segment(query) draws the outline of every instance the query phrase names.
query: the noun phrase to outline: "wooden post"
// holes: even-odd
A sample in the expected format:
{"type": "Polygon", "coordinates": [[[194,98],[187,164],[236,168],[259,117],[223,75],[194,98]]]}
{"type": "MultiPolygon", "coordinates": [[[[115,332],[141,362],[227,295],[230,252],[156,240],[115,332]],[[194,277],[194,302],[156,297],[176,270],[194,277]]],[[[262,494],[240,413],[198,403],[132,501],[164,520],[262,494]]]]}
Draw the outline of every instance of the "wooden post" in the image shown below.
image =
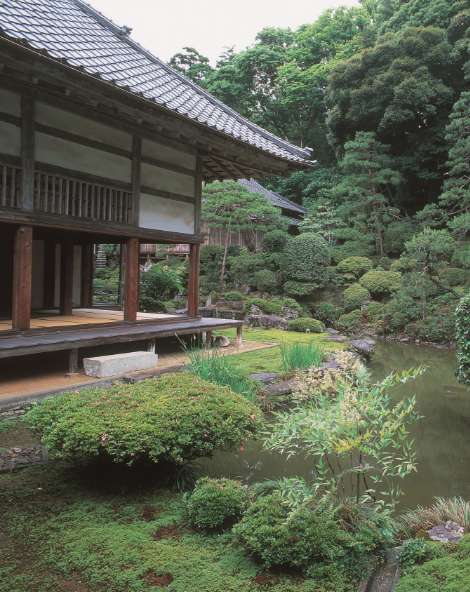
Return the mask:
{"type": "Polygon", "coordinates": [[[236,331],[236,346],[239,347],[242,345],[243,339],[243,325],[241,324],[237,326],[236,331]]]}
{"type": "Polygon", "coordinates": [[[200,261],[200,244],[190,244],[189,265],[188,290],[188,317],[197,317],[199,313],[199,283],[200,261]]]}
{"type": "Polygon", "coordinates": [[[81,295],[80,304],[82,308],[91,308],[93,305],[93,286],[94,264],[94,247],[93,243],[87,243],[82,245],[81,258],[81,295]]]}
{"type": "Polygon", "coordinates": [[[125,252],[125,267],[124,290],[124,320],[133,322],[137,320],[139,293],[139,240],[136,238],[131,238],[127,240],[125,252]]]}
{"type": "Polygon", "coordinates": [[[72,315],[73,309],[73,290],[74,268],[74,244],[70,241],[64,241],[61,245],[61,264],[60,283],[61,287],[60,294],[60,311],[62,315],[72,315]]]}
{"type": "Polygon", "coordinates": [[[32,253],[33,231],[32,227],[28,226],[20,226],[15,232],[14,249],[12,305],[12,328],[15,330],[26,330],[30,328],[32,288],[32,253]]]}
{"type": "Polygon", "coordinates": [[[68,375],[72,375],[78,373],[79,371],[79,352],[78,348],[75,348],[69,351],[68,362],[68,375]]]}
{"type": "Polygon", "coordinates": [[[56,270],[56,241],[46,240],[45,242],[44,265],[44,287],[43,300],[44,308],[50,309],[55,307],[56,270]]]}

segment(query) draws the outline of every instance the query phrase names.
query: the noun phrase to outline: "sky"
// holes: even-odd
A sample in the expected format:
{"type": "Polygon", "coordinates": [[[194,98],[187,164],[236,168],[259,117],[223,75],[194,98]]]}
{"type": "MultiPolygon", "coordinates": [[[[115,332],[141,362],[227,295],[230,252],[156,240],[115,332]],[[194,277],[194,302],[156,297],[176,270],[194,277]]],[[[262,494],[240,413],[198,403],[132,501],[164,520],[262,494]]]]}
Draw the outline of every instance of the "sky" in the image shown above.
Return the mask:
{"type": "Polygon", "coordinates": [[[157,56],[166,61],[185,46],[193,47],[210,58],[213,65],[226,47],[234,46],[238,51],[253,43],[257,32],[267,26],[296,28],[302,24],[314,21],[325,9],[358,4],[360,0],[181,0],[87,0],[91,5],[118,24],[133,28],[132,37],[157,56]]]}

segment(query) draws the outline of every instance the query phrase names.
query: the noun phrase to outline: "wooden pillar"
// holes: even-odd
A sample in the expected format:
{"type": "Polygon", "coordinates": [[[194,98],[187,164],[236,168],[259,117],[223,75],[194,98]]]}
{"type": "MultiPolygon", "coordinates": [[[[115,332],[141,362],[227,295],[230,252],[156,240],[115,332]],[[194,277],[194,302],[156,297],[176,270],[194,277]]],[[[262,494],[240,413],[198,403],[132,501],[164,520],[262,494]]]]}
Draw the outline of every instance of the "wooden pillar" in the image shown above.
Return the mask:
{"type": "Polygon", "coordinates": [[[30,328],[32,289],[32,253],[33,231],[32,227],[28,226],[20,226],[15,232],[14,246],[12,306],[12,328],[15,330],[25,330],[30,328]]]}
{"type": "Polygon", "coordinates": [[[124,320],[133,322],[137,320],[139,293],[139,240],[136,238],[131,238],[126,241],[125,258],[124,291],[123,296],[124,320]]]}
{"type": "Polygon", "coordinates": [[[73,290],[74,268],[74,244],[70,241],[65,241],[61,243],[61,255],[60,292],[60,311],[62,315],[72,315],[73,307],[73,290]]]}
{"type": "Polygon", "coordinates": [[[93,305],[93,286],[94,264],[94,247],[93,243],[87,243],[82,245],[81,256],[81,295],[80,304],[82,308],[91,308],[93,305]]]}
{"type": "Polygon", "coordinates": [[[193,317],[197,317],[199,313],[199,285],[200,263],[200,244],[190,244],[189,265],[188,290],[188,316],[193,317]]]}
{"type": "Polygon", "coordinates": [[[56,241],[47,240],[45,242],[44,265],[44,284],[43,303],[45,309],[55,308],[56,269],[56,241]]]}

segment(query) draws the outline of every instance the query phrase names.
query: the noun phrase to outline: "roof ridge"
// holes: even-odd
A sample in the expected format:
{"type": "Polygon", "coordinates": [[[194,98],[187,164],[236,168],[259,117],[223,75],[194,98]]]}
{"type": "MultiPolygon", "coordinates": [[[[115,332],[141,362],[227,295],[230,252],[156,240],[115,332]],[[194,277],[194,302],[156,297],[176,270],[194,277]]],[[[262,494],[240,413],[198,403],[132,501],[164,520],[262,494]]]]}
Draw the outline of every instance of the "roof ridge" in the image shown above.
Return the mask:
{"type": "Polygon", "coordinates": [[[288,141],[280,138],[247,119],[230,107],[212,95],[207,91],[157,57],[139,43],[127,35],[123,35],[123,28],[118,25],[112,20],[96,9],[85,0],[71,0],[77,5],[86,12],[98,20],[101,24],[109,29],[118,36],[122,40],[145,54],[152,62],[156,63],[170,73],[176,76],[183,82],[189,85],[199,93],[206,97],[212,104],[217,106],[225,112],[235,118],[239,122],[247,126],[278,146],[282,148],[288,147],[300,157],[307,159],[311,157],[312,153],[311,149],[298,147],[288,141]]]}

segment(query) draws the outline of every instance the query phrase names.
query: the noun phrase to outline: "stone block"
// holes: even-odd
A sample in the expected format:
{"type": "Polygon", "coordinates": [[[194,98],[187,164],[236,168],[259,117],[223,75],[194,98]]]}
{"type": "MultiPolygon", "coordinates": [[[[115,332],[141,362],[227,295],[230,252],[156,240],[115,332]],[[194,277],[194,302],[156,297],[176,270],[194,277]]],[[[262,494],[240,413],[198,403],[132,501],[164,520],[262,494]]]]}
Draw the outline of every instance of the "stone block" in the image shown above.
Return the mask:
{"type": "Polygon", "coordinates": [[[137,371],[150,369],[156,366],[159,357],[154,353],[146,351],[138,351],[136,352],[86,358],[83,361],[85,374],[92,377],[103,378],[114,376],[118,376],[137,371]]]}

